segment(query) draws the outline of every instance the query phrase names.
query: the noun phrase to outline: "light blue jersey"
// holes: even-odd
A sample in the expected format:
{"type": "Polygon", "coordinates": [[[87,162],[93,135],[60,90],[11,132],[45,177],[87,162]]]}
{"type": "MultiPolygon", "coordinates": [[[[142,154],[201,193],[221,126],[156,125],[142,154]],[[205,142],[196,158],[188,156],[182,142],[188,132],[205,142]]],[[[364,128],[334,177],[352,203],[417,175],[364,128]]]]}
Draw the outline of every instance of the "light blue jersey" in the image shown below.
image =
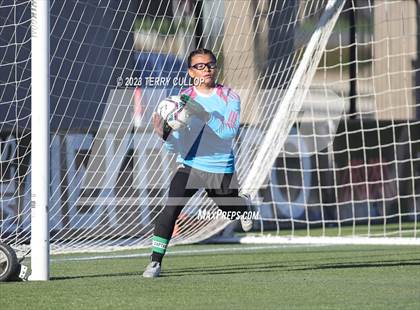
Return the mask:
{"type": "Polygon", "coordinates": [[[192,117],[190,124],[186,127],[180,130],[172,131],[165,143],[166,146],[169,151],[178,153],[177,162],[204,171],[215,173],[233,173],[235,168],[234,165],[234,154],[232,148],[232,143],[239,129],[240,107],[240,97],[229,88],[218,84],[211,95],[206,95],[198,92],[195,87],[191,87],[182,92],[188,95],[203,106],[210,115],[209,121],[205,123],[196,117],[192,117]]]}

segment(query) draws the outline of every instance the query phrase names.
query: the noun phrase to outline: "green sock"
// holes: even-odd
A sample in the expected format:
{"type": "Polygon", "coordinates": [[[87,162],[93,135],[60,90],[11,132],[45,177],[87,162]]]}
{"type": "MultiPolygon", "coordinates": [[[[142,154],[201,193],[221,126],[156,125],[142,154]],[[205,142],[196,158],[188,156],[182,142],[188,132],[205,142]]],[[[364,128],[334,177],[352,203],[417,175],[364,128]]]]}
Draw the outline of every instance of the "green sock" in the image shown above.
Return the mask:
{"type": "Polygon", "coordinates": [[[156,261],[161,262],[162,259],[164,254],[165,254],[167,246],[169,242],[170,241],[166,239],[158,236],[153,236],[152,241],[152,261],[156,261]]]}

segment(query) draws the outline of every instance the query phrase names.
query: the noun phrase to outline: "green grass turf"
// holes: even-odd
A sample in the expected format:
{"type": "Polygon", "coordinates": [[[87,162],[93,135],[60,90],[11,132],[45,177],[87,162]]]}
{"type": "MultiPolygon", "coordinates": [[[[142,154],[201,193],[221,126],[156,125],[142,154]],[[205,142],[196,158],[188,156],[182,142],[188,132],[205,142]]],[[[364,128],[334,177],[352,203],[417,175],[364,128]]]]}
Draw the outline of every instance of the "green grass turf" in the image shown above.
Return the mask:
{"type": "MultiPolygon", "coordinates": [[[[47,282],[0,283],[1,309],[206,309],[420,309],[420,248],[416,246],[338,246],[306,247],[262,246],[258,249],[251,245],[195,245],[171,247],[169,253],[191,250],[198,251],[214,249],[223,249],[213,253],[169,254],[164,261],[164,271],[160,279],[142,279],[141,274],[148,259],[144,257],[109,259],[99,259],[87,261],[66,261],[62,259],[93,255],[67,255],[54,256],[51,265],[52,280],[47,282]]],[[[118,255],[146,252],[142,250],[114,253],[118,255]]]]}

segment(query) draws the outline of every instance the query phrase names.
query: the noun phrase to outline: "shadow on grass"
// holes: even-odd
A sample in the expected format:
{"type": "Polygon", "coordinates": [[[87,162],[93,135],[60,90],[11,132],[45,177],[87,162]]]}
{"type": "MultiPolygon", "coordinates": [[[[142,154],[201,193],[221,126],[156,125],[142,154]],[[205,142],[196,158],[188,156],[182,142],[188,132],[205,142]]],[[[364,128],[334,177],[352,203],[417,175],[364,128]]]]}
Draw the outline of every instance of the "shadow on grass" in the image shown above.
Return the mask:
{"type": "MultiPolygon", "coordinates": [[[[408,259],[410,260],[398,260],[359,262],[349,262],[317,264],[305,263],[306,264],[292,263],[288,264],[276,262],[264,262],[248,264],[224,265],[217,266],[181,268],[173,268],[166,270],[164,269],[161,276],[162,278],[169,277],[174,277],[206,275],[224,275],[233,274],[256,273],[268,273],[281,271],[286,272],[326,270],[331,269],[350,269],[373,268],[399,267],[406,266],[420,266],[420,260],[408,259]]],[[[141,277],[142,271],[136,272],[115,273],[105,274],[83,275],[60,277],[53,277],[52,280],[65,280],[108,277],[127,277],[136,276],[141,277]]]]}
{"type": "Polygon", "coordinates": [[[380,262],[376,261],[368,262],[346,262],[338,263],[316,264],[279,264],[278,262],[274,263],[261,263],[258,267],[257,264],[235,265],[212,267],[195,267],[179,269],[172,269],[167,271],[162,274],[163,277],[169,277],[193,275],[206,275],[229,274],[249,273],[270,272],[284,271],[285,272],[317,270],[332,269],[347,269],[352,268],[356,269],[365,268],[376,268],[408,266],[420,266],[420,260],[397,260],[393,261],[384,261],[380,262]]]}

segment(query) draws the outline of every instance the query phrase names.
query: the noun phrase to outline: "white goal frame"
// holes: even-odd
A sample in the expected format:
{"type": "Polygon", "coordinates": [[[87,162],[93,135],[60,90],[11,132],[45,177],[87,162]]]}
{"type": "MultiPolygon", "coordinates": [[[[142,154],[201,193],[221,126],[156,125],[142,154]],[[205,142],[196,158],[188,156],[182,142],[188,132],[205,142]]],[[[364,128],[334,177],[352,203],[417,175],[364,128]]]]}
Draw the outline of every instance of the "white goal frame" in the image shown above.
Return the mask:
{"type": "Polygon", "coordinates": [[[49,143],[50,139],[49,122],[50,89],[49,77],[50,48],[49,39],[50,26],[49,19],[50,0],[33,0],[31,4],[32,55],[31,70],[32,89],[31,106],[32,119],[31,124],[32,138],[31,136],[32,150],[31,159],[32,163],[31,196],[31,217],[32,221],[31,230],[31,266],[32,272],[29,279],[34,281],[49,280],[49,217],[48,213],[49,207],[49,186],[50,182],[49,171],[49,143]]]}

